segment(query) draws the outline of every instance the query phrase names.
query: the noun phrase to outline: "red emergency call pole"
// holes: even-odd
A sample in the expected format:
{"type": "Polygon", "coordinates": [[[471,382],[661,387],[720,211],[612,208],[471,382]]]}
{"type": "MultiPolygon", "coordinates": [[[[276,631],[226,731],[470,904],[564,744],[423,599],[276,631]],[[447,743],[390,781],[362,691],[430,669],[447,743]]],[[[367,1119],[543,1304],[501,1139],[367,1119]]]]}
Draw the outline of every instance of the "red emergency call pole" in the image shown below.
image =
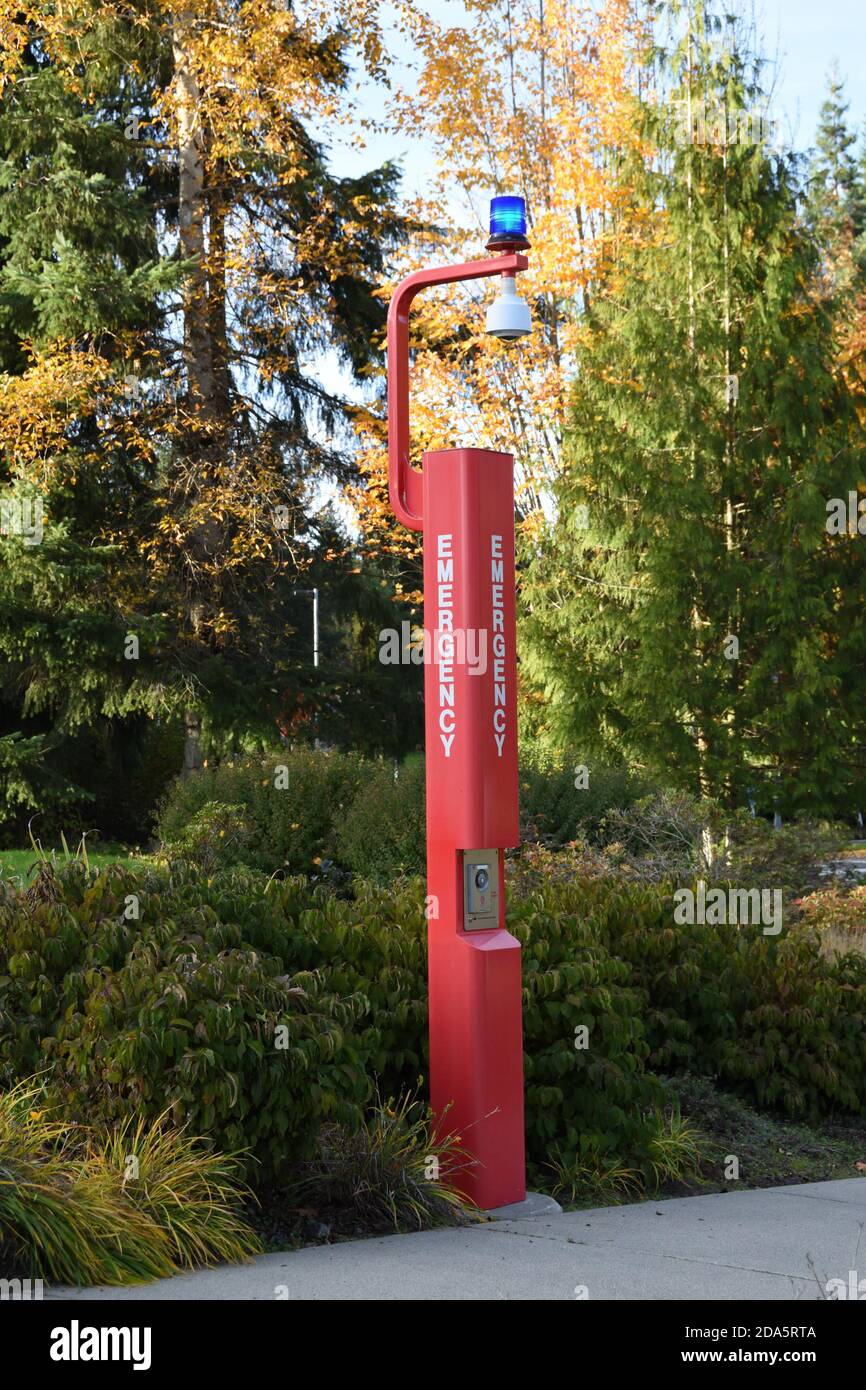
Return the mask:
{"type": "Polygon", "coordinates": [[[524,1119],[520,945],[505,929],[504,850],[519,843],[518,808],[513,456],[483,449],[459,448],[424,453],[422,472],[411,466],[409,420],[409,310],[416,293],[427,287],[489,277],[502,277],[502,291],[487,315],[487,330],[508,341],[530,332],[529,310],[515,292],[515,273],[528,269],[524,200],[505,196],[492,201],[489,259],[416,272],[401,282],[392,298],[388,319],[389,494],[394,513],[406,527],[423,531],[425,629],[430,647],[425,653],[425,698],[430,1074],[431,1103],[441,1131],[457,1133],[469,1158],[456,1180],[478,1207],[487,1210],[525,1199],[524,1119]]]}

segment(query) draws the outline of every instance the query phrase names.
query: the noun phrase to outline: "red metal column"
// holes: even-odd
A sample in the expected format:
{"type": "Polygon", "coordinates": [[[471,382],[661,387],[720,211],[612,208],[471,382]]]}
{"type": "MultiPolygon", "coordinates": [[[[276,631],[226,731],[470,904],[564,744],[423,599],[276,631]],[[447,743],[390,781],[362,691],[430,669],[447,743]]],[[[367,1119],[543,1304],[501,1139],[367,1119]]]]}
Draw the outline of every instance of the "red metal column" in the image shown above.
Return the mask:
{"type": "Polygon", "coordinates": [[[524,1199],[525,1179],[520,945],[505,929],[504,848],[518,844],[513,460],[510,455],[475,449],[456,449],[425,454],[423,485],[425,629],[432,649],[425,670],[429,963],[431,1101],[442,1131],[457,1133],[474,1161],[461,1173],[460,1186],[484,1210],[524,1199]],[[499,922],[490,930],[465,930],[462,851],[499,849],[499,922]]]}
{"type": "Polygon", "coordinates": [[[483,260],[414,272],[397,286],[388,314],[389,495],[394,512],[401,524],[424,533],[425,625],[432,645],[425,666],[431,1100],[440,1131],[457,1133],[473,1161],[459,1176],[460,1186],[484,1210],[522,1200],[525,1192],[520,944],[506,931],[503,850],[518,843],[513,464],[512,456],[475,449],[446,450],[425,455],[423,474],[411,466],[409,419],[409,312],[416,293],[430,286],[515,274],[527,269],[525,234],[491,237],[502,254],[483,260]],[[498,920],[490,905],[465,926],[463,857],[465,851],[499,852],[498,920]]]}

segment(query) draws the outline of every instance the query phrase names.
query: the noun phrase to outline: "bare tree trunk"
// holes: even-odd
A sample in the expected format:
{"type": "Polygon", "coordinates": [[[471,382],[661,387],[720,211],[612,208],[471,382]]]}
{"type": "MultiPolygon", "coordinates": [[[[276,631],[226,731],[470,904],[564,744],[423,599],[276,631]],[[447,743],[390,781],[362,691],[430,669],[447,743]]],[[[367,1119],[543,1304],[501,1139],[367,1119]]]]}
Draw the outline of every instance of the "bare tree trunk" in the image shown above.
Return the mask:
{"type": "Polygon", "coordinates": [[[211,412],[214,389],[214,364],[209,322],[205,232],[204,134],[200,117],[200,92],[197,75],[191,59],[194,17],[192,9],[176,14],[173,33],[173,51],[176,83],[179,168],[179,227],[180,249],[183,259],[192,262],[192,269],[185,285],[183,304],[185,357],[190,395],[198,398],[197,407],[206,415],[211,412]]]}
{"type": "Polygon", "coordinates": [[[193,708],[188,708],[184,713],[184,743],[182,777],[187,777],[194,773],[201,771],[203,764],[203,757],[201,743],[201,719],[197,710],[193,708]]]}
{"type": "MultiPolygon", "coordinates": [[[[193,58],[195,14],[190,8],[175,15],[172,40],[175,75],[179,172],[179,236],[181,257],[191,264],[183,293],[184,332],[184,356],[187,378],[187,394],[192,411],[205,426],[213,419],[215,392],[214,358],[210,316],[205,230],[206,214],[204,153],[204,133],[201,121],[201,95],[193,58]]],[[[187,776],[202,768],[201,710],[191,703],[184,712],[183,776],[187,776]]],[[[187,617],[191,629],[197,634],[201,627],[202,605],[194,577],[190,575],[187,617]]],[[[209,432],[205,430],[203,437],[207,454],[209,432]]],[[[206,471],[208,463],[203,459],[200,466],[206,471]]],[[[198,485],[205,481],[199,472],[198,485]]]]}
{"type": "Polygon", "coordinates": [[[230,412],[230,380],[228,350],[226,268],[226,233],[227,199],[223,180],[227,177],[226,170],[218,162],[213,177],[214,186],[207,193],[208,220],[208,332],[213,382],[211,400],[214,418],[215,440],[222,461],[224,457],[227,424],[230,412]]]}
{"type": "MultiPolygon", "coordinates": [[[[687,171],[687,275],[688,297],[688,348],[694,366],[696,343],[696,314],[694,282],[693,205],[693,144],[694,138],[692,96],[693,77],[692,56],[692,11],[689,3],[687,45],[687,149],[686,153],[687,171]]],[[[702,799],[710,794],[706,768],[707,742],[699,714],[695,712],[694,725],[698,767],[698,791],[702,799]]],[[[702,620],[696,593],[692,611],[692,625],[695,643],[695,660],[699,665],[702,659],[701,638],[702,620]]],[[[707,863],[712,864],[713,848],[711,832],[706,827],[702,833],[702,850],[707,863]]],[[[691,446],[691,468],[693,480],[697,474],[697,460],[694,440],[691,446]]]]}

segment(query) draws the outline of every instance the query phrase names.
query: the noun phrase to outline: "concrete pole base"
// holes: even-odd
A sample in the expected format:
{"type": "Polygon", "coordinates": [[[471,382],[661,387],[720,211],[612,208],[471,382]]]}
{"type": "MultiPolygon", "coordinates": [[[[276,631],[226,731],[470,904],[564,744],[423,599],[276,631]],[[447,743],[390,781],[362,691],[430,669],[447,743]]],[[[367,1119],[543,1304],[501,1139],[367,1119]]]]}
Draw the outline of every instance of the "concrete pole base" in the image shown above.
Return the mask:
{"type": "Polygon", "coordinates": [[[553,1198],[540,1193],[528,1192],[524,1200],[489,1210],[485,1213],[489,1220],[502,1221],[530,1220],[562,1214],[562,1208],[553,1198]]]}

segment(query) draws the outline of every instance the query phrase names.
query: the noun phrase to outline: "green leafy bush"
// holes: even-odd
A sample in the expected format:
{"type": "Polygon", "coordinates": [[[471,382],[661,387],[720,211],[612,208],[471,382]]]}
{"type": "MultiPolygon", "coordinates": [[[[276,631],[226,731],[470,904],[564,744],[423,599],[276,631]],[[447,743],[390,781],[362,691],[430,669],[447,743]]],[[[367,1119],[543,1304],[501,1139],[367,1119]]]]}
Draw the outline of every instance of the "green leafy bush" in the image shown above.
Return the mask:
{"type": "MultiPolygon", "coordinates": [[[[422,882],[398,879],[385,888],[359,881],[350,900],[298,879],[273,880],[248,869],[205,874],[187,864],[95,872],[76,862],[43,869],[28,890],[0,884],[0,1068],[10,1081],[47,1065],[52,1087],[76,1118],[110,1121],[142,1116],[154,1123],[165,1109],[228,1151],[249,1150],[256,1179],[271,1180],[313,1151],[324,1124],[355,1134],[372,1096],[412,1092],[427,1069],[426,928],[422,882]]],[[[584,1171],[635,1172],[651,1190],[665,1149],[659,1124],[665,1097],[656,1073],[689,1071],[715,1077],[758,1105],[806,1119],[837,1111],[866,1112],[866,957],[849,954],[832,961],[822,957],[818,935],[795,926],[766,938],[757,927],[675,926],[671,888],[604,877],[526,882],[510,903],[509,926],[523,945],[524,1024],[528,1155],[537,1175],[554,1165],[573,1182],[584,1171]]]]}
{"type": "Polygon", "coordinates": [[[796,1118],[813,1119],[836,1110],[866,1114],[866,958],[850,954],[831,962],[823,957],[817,935],[792,927],[778,936],[764,936],[760,927],[700,924],[676,926],[670,889],[640,884],[621,885],[607,878],[587,883],[560,881],[551,885],[545,896],[551,913],[570,911],[591,917],[611,954],[626,965],[631,983],[645,998],[643,1017],[649,1049],[647,1064],[653,1071],[690,1071],[716,1077],[759,1106],[796,1118]]]}
{"type": "Polygon", "coordinates": [[[822,882],[822,868],[841,854],[850,839],[850,832],[843,824],[804,818],[784,825],[777,830],[767,821],[741,811],[731,822],[729,828],[729,850],[730,876],[746,887],[757,885],[784,889],[788,894],[801,894],[809,892],[822,882]]]}
{"type": "Polygon", "coordinates": [[[173,858],[188,860],[210,873],[218,869],[244,864],[249,854],[252,837],[252,827],[244,806],[208,801],[195,813],[178,834],[177,838],[165,846],[166,853],[173,858]]]}
{"type": "Polygon", "coordinates": [[[644,1069],[650,1050],[645,1036],[643,996],[632,985],[628,965],[611,954],[598,929],[599,921],[583,907],[561,910],[542,893],[512,907],[508,926],[523,946],[523,974],[527,1149],[529,1162],[541,1166],[556,1161],[569,1170],[592,1158],[592,1162],[626,1156],[637,1168],[648,1163],[654,1129],[653,1114],[665,1100],[659,1082],[644,1069]]]}
{"type": "MultiPolygon", "coordinates": [[[[643,1036],[641,995],[629,987],[627,966],[613,958],[578,914],[553,915],[541,896],[513,906],[508,925],[523,943],[524,1021],[527,1144],[530,1161],[539,1167],[550,1159],[554,1146],[568,1159],[594,1138],[605,1152],[628,1152],[639,1163],[648,1161],[654,1127],[650,1112],[663,1101],[661,1089],[642,1067],[648,1048],[643,1036]],[[577,1049],[575,1029],[582,1024],[590,1029],[590,1050],[577,1049]]],[[[371,1004],[362,1046],[383,1091],[394,1094],[411,1090],[427,1067],[426,924],[423,914],[423,886],[419,880],[382,889],[361,882],[352,903],[326,899],[304,915],[301,965],[326,967],[330,983],[340,994],[363,990],[371,1004]]]]}
{"type": "MultiPolygon", "coordinates": [[[[399,766],[389,761],[366,760],[350,754],[301,747],[294,749],[277,748],[263,756],[235,758],[174,783],[160,809],[158,830],[165,852],[195,858],[197,849],[223,867],[243,863],[267,873],[317,873],[322,861],[337,862],[362,877],[385,885],[399,874],[423,873],[425,862],[425,778],[423,757],[414,754],[399,766]],[[215,808],[232,806],[244,829],[221,847],[210,832],[210,820],[226,813],[215,808]]],[[[529,835],[553,846],[581,837],[597,844],[611,807],[630,807],[646,790],[646,784],[623,768],[593,768],[586,791],[574,787],[574,772],[538,762],[523,769],[520,788],[522,819],[529,835]]]]}
{"type": "MultiPolygon", "coordinates": [[[[353,754],[299,747],[291,749],[279,747],[262,756],[239,757],[175,782],[160,808],[157,833],[166,847],[181,841],[191,823],[210,802],[235,807],[249,829],[244,839],[242,863],[270,874],[279,870],[290,875],[310,872],[322,858],[335,858],[336,829],[365,778],[367,764],[353,754]]],[[[237,857],[227,857],[222,863],[233,863],[237,857]]]]}
{"type": "Polygon", "coordinates": [[[311,897],[295,882],[271,885],[252,871],[229,871],[210,879],[186,865],[137,875],[119,868],[89,875],[81,863],[62,867],[34,894],[7,892],[0,909],[0,1060],[6,1077],[15,1078],[49,1061],[54,1085],[74,1116],[112,1121],[142,1114],[154,1120],[169,1106],[173,1120],[214,1137],[224,1150],[250,1149],[262,1172],[275,1171],[312,1144],[319,1123],[326,1119],[355,1124],[372,1087],[349,1032],[368,1007],[366,998],[337,996],[320,971],[293,966],[291,941],[302,936],[301,920],[311,897]],[[138,905],[139,918],[126,919],[130,899],[138,905]]]}
{"type": "MultiPolygon", "coordinates": [[[[155,1121],[164,1109],[229,1150],[250,1148],[258,1177],[269,1178],[312,1149],[323,1123],[356,1129],[377,1081],[385,1095],[414,1090],[427,1067],[426,933],[421,882],[396,883],[385,891],[363,882],[350,902],[296,880],[275,881],[237,870],[207,876],[184,864],[137,873],[119,868],[89,875],[82,864],[51,868],[32,896],[8,889],[0,906],[0,1063],[10,1077],[51,1062],[53,1084],[76,1115],[114,1120],[141,1114],[155,1121]],[[281,1023],[289,1028],[287,1051],[274,1049],[275,1031],[281,1023]],[[123,915],[132,894],[141,904],[137,921],[123,915]]],[[[643,1108],[653,1106],[659,1088],[644,1074],[641,999],[627,984],[627,970],[577,917],[560,920],[531,900],[516,910],[514,928],[525,942],[527,1105],[530,1152],[537,1163],[547,1162],[554,1142],[568,1153],[590,1132],[607,1148],[641,1149],[643,1108]],[[575,1026],[590,1027],[591,1051],[575,1049],[575,1026]]]]}
{"type": "MultiPolygon", "coordinates": [[[[396,773],[389,763],[372,769],[348,811],[337,837],[338,855],[358,875],[385,884],[398,873],[423,873],[425,862],[425,791],[423,758],[413,756],[396,773]]],[[[574,772],[541,762],[523,767],[520,783],[520,806],[525,835],[555,847],[579,838],[597,841],[606,812],[613,806],[630,806],[647,788],[625,768],[593,768],[588,789],[576,789],[574,772]]]]}
{"type": "Polygon", "coordinates": [[[425,776],[423,759],[413,758],[396,770],[392,764],[382,763],[371,768],[361,788],[345,815],[336,837],[337,852],[342,861],[359,876],[384,885],[401,874],[421,874],[426,861],[425,824],[425,776]]]}
{"type": "Polygon", "coordinates": [[[581,838],[594,844],[600,842],[606,815],[614,808],[627,808],[649,792],[648,781],[634,774],[625,766],[609,767],[592,765],[588,769],[587,787],[576,786],[575,768],[565,768],[547,759],[522,759],[520,777],[520,807],[525,836],[556,847],[581,838]]]}

